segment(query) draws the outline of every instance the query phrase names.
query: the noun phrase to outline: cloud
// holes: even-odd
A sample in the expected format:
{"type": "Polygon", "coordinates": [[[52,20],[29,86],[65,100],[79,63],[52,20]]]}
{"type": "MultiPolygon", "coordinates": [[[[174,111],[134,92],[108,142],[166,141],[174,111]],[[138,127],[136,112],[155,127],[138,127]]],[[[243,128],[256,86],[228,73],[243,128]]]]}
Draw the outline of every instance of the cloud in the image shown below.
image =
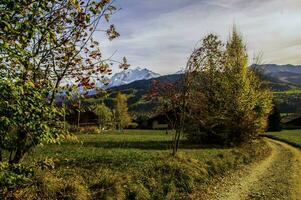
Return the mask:
{"type": "MultiPolygon", "coordinates": [[[[218,34],[223,40],[227,39],[233,23],[237,24],[247,43],[249,54],[252,55],[257,52],[263,52],[265,61],[282,64],[286,63],[301,64],[301,28],[301,0],[255,0],[251,1],[247,0],[152,0],[145,1],[139,0],[120,0],[116,2],[123,8],[112,19],[120,31],[121,35],[120,39],[112,42],[103,42],[103,48],[107,56],[118,50],[115,56],[119,58],[125,55],[133,66],[143,66],[163,74],[174,72],[185,65],[186,61],[194,46],[202,37],[211,32],[218,34]]],[[[97,36],[102,39],[101,35],[97,36]]]]}

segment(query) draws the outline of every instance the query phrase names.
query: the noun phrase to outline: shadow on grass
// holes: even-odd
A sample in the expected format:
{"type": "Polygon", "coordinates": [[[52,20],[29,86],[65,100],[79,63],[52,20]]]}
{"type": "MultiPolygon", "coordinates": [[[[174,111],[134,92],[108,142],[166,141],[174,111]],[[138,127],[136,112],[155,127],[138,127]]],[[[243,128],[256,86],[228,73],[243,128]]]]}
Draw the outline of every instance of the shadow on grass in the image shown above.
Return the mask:
{"type": "MultiPolygon", "coordinates": [[[[172,141],[102,141],[92,142],[88,141],[90,142],[84,142],[83,146],[88,147],[106,148],[109,149],[117,148],[126,149],[131,149],[152,150],[168,150],[172,149],[172,141]]],[[[206,149],[210,148],[223,149],[228,148],[226,147],[214,145],[197,144],[193,144],[188,141],[185,140],[180,142],[180,149],[206,149]]]]}

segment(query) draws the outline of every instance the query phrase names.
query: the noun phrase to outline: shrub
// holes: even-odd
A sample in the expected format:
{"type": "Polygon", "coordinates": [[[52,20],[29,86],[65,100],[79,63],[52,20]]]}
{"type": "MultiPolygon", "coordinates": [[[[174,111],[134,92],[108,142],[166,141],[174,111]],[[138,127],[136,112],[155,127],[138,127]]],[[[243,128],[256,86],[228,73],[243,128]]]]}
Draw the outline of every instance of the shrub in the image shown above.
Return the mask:
{"type": "Polygon", "coordinates": [[[21,187],[21,186],[31,182],[34,175],[34,172],[32,168],[19,164],[15,164],[11,165],[7,163],[3,162],[0,162],[0,189],[12,187],[17,187],[15,186],[21,187]]]}

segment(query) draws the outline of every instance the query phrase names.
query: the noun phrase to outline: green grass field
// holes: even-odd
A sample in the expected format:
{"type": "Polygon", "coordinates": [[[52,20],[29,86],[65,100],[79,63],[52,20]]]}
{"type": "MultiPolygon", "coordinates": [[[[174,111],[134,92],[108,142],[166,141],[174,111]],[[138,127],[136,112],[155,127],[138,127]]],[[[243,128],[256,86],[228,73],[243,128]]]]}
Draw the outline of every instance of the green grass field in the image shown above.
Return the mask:
{"type": "MultiPolygon", "coordinates": [[[[130,168],[130,167],[137,168],[141,167],[147,161],[159,159],[170,156],[172,149],[172,133],[166,134],[165,131],[141,130],[129,130],[124,133],[112,132],[104,134],[85,134],[77,135],[79,142],[65,142],[60,145],[55,144],[38,147],[35,151],[31,153],[27,159],[33,160],[39,160],[45,157],[49,157],[57,160],[57,166],[60,167],[71,166],[79,169],[83,168],[88,169],[94,169],[104,167],[109,167],[118,170],[124,170],[125,167],[130,168]]],[[[230,152],[233,149],[225,148],[207,148],[189,144],[185,140],[181,140],[181,148],[179,152],[179,156],[201,160],[205,162],[215,156],[222,153],[230,152]]]]}
{"type": "Polygon", "coordinates": [[[300,129],[298,130],[284,130],[280,132],[271,132],[266,135],[272,136],[272,137],[289,143],[295,146],[301,147],[301,131],[300,129]]]}
{"type": "Polygon", "coordinates": [[[183,138],[181,141],[181,147],[177,157],[171,157],[171,149],[172,133],[167,134],[163,131],[129,130],[123,133],[113,132],[102,134],[84,134],[78,135],[79,142],[65,142],[60,145],[49,145],[41,146],[37,148],[27,156],[24,162],[33,161],[37,162],[47,157],[55,161],[55,168],[48,171],[43,169],[37,173],[37,187],[32,187],[21,197],[29,199],[34,197],[25,195],[37,194],[43,198],[48,199],[55,199],[59,198],[70,199],[84,199],[87,197],[94,199],[175,199],[187,198],[197,188],[204,188],[212,180],[214,176],[218,176],[230,170],[236,169],[240,166],[254,161],[261,158],[263,152],[268,152],[262,141],[258,141],[239,148],[208,147],[188,144],[183,138]]]}

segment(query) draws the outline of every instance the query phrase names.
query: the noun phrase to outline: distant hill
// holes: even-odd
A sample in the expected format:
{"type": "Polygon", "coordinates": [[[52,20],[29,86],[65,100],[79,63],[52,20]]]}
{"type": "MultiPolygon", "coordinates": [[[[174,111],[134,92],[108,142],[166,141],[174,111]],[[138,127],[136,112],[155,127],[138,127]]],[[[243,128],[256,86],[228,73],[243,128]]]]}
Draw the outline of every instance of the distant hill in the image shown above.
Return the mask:
{"type": "Polygon", "coordinates": [[[257,67],[261,69],[261,70],[267,78],[271,80],[272,83],[280,84],[284,85],[287,84],[287,86],[292,86],[301,87],[301,65],[282,65],[270,64],[267,64],[258,66],[253,65],[253,67],[257,67]]]}
{"type": "Polygon", "coordinates": [[[133,112],[153,112],[156,107],[156,102],[152,102],[152,101],[146,98],[149,92],[151,87],[152,81],[158,81],[168,83],[173,83],[182,79],[183,75],[184,74],[173,74],[171,75],[167,75],[145,80],[141,80],[133,82],[129,84],[111,88],[113,92],[112,93],[111,97],[115,96],[116,92],[120,92],[119,91],[128,95],[128,98],[129,110],[133,112]]]}
{"type": "MultiPolygon", "coordinates": [[[[184,74],[174,74],[170,75],[167,75],[149,79],[135,81],[131,83],[114,87],[110,88],[111,92],[109,97],[105,102],[108,106],[112,107],[113,105],[113,100],[118,92],[121,92],[127,95],[128,97],[129,110],[132,112],[138,113],[145,112],[153,112],[156,108],[156,102],[151,101],[150,99],[146,98],[150,90],[152,81],[157,81],[169,83],[173,83],[182,79],[183,75],[184,74]]],[[[99,101],[99,96],[95,95],[91,95],[90,98],[86,99],[85,102],[87,104],[91,104],[95,103],[99,101]]]]}

